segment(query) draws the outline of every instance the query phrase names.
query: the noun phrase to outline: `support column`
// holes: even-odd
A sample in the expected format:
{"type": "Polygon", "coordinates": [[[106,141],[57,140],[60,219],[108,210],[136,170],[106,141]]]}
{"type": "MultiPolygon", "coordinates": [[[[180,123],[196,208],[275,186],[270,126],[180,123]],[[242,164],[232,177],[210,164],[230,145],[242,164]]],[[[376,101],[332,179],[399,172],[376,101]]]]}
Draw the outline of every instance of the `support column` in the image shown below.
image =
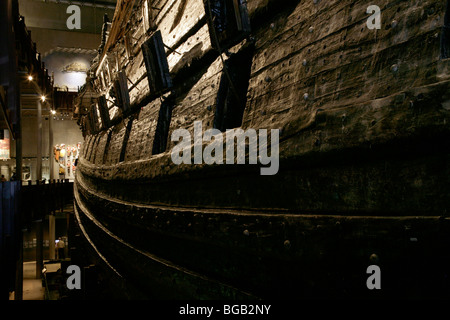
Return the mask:
{"type": "Polygon", "coordinates": [[[54,213],[50,213],[52,214],[49,214],[49,256],[50,260],[55,260],[55,217],[54,213]]]}
{"type": "Polygon", "coordinates": [[[38,100],[37,103],[37,151],[36,155],[37,159],[36,180],[41,181],[42,181],[42,105],[41,100],[38,100]]]}
{"type": "MultiPolygon", "coordinates": [[[[16,163],[16,169],[15,173],[17,182],[22,186],[22,165],[23,161],[22,152],[22,125],[20,91],[20,83],[21,82],[17,81],[16,104],[16,122],[14,126],[15,135],[16,137],[15,141],[16,163]]],[[[17,237],[19,254],[18,252],[18,258],[16,266],[16,274],[15,289],[14,300],[23,300],[23,233],[22,226],[20,223],[23,214],[19,209],[18,222],[18,233],[17,237]]]]}
{"type": "Polygon", "coordinates": [[[37,241],[36,252],[36,279],[40,279],[43,267],[43,219],[36,221],[36,237],[37,241]]]}
{"type": "Polygon", "coordinates": [[[23,231],[20,227],[19,229],[20,229],[18,236],[18,247],[19,251],[18,254],[18,259],[16,265],[16,277],[15,286],[14,299],[17,300],[23,300],[23,231]]]}
{"type": "Polygon", "coordinates": [[[53,143],[54,145],[53,138],[53,115],[50,111],[49,116],[49,165],[50,175],[50,179],[52,182],[55,178],[54,169],[54,157],[53,152],[54,154],[53,147],[54,149],[53,143]]]}
{"type": "MultiPolygon", "coordinates": [[[[37,161],[36,172],[36,177],[38,185],[40,185],[42,181],[42,104],[39,99],[37,102],[37,148],[36,157],[37,161]]],[[[36,279],[40,279],[43,266],[43,223],[42,218],[36,222],[36,236],[37,240],[36,253],[36,279]]],[[[42,211],[42,206],[39,210],[40,212],[40,216],[44,215],[42,211]]]]}
{"type": "MultiPolygon", "coordinates": [[[[17,104],[17,111],[19,114],[19,116],[16,123],[15,130],[16,137],[15,141],[16,147],[16,180],[18,181],[22,181],[22,165],[23,161],[22,150],[22,133],[21,114],[21,110],[20,99],[17,104]]],[[[18,100],[21,97],[19,96],[18,100]]]]}
{"type": "MultiPolygon", "coordinates": [[[[16,172],[15,170],[16,179],[22,186],[22,134],[21,115],[20,94],[17,97],[16,111],[18,116],[16,121],[15,128],[15,133],[16,137],[15,142],[16,150],[16,172]]],[[[18,227],[18,233],[17,237],[19,254],[18,252],[18,258],[16,266],[16,276],[15,287],[14,300],[23,300],[23,233],[22,226],[20,225],[18,227]]],[[[18,220],[20,220],[16,223],[20,224],[22,213],[19,210],[18,220]]],[[[17,81],[17,89],[20,93],[20,85],[17,81]]]]}
{"type": "MultiPolygon", "coordinates": [[[[16,149],[16,179],[22,186],[22,134],[21,115],[20,94],[17,97],[16,111],[18,115],[16,122],[15,129],[15,133],[16,137],[15,141],[16,149]]],[[[14,300],[23,300],[23,234],[22,227],[23,226],[19,225],[18,230],[18,234],[17,238],[18,244],[18,250],[19,250],[17,263],[16,266],[16,274],[15,289],[14,300]]],[[[22,213],[19,212],[18,219],[20,220],[16,223],[20,224],[22,213]]],[[[20,85],[17,81],[17,87],[19,93],[20,91],[20,85]]]]}

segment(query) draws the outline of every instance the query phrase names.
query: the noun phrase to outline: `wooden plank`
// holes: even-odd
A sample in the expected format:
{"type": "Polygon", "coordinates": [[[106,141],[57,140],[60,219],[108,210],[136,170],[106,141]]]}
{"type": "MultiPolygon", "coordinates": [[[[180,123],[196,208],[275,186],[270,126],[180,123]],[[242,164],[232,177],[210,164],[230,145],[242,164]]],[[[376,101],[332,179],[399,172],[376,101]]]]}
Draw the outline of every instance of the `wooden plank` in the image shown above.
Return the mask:
{"type": "Polygon", "coordinates": [[[142,50],[148,78],[150,89],[150,94],[155,95],[160,95],[166,92],[172,88],[172,83],[164,47],[164,43],[160,32],[158,31],[148,40],[142,45],[142,50]]]}
{"type": "MultiPolygon", "coordinates": [[[[285,136],[286,147],[282,147],[281,157],[295,156],[317,151],[323,152],[370,143],[379,139],[386,141],[395,136],[400,132],[406,136],[414,132],[417,123],[441,123],[434,128],[445,127],[438,112],[430,110],[416,117],[416,110],[408,110],[409,100],[414,101],[423,89],[430,97],[436,92],[441,92],[447,86],[429,87],[434,81],[433,76],[425,75],[437,62],[439,43],[432,38],[440,27],[439,14],[442,10],[442,4],[436,4],[434,14],[429,13],[427,1],[420,1],[417,7],[409,6],[408,2],[381,1],[385,24],[382,30],[370,32],[364,26],[367,19],[366,3],[347,1],[300,2],[296,5],[276,12],[278,15],[259,22],[255,29],[256,50],[248,94],[248,101],[243,128],[267,128],[282,129],[285,136]],[[399,64],[399,71],[396,75],[390,68],[398,57],[406,57],[399,64]],[[300,133],[302,137],[297,146],[287,139],[300,133]],[[394,17],[399,23],[395,30],[389,26],[394,17]],[[407,37],[407,30],[412,30],[414,36],[407,37]],[[391,105],[397,106],[396,112],[392,111],[391,105]],[[306,92],[309,100],[303,99],[306,92]],[[382,130],[387,126],[393,130],[382,130]],[[314,144],[320,140],[319,148],[314,144]],[[411,124],[403,127],[402,122],[411,124]]],[[[192,129],[194,120],[204,120],[204,130],[211,127],[221,68],[221,61],[217,60],[210,64],[206,75],[192,81],[192,85],[184,85],[176,88],[179,95],[171,123],[171,132],[178,128],[192,129]]],[[[205,26],[178,45],[177,52],[170,53],[168,58],[170,71],[176,73],[198,57],[204,57],[211,44],[207,42],[208,34],[205,26]]],[[[130,139],[137,135],[135,141],[151,143],[152,130],[159,103],[147,103],[143,108],[152,120],[145,121],[140,117],[133,128],[130,139]]],[[[174,24],[181,2],[169,1],[165,10],[159,17],[161,22],[170,29],[174,24]]],[[[134,81],[143,77],[143,58],[141,54],[125,67],[134,81]]],[[[130,97],[132,102],[142,101],[148,92],[146,78],[133,87],[130,97]]],[[[255,6],[275,5],[273,1],[249,1],[253,17],[260,15],[255,6]]],[[[133,35],[137,36],[134,49],[146,39],[141,30],[133,30],[133,35]]],[[[129,150],[132,156],[126,156],[126,161],[137,162],[141,159],[139,153],[129,150]]],[[[120,166],[125,170],[134,170],[135,165],[131,162],[129,169],[124,163],[120,166]]],[[[113,142],[120,134],[115,131],[112,135],[113,142]]],[[[188,17],[191,28],[195,21],[188,17]]]]}
{"type": "MultiPolygon", "coordinates": [[[[330,275],[330,280],[343,275],[358,274],[357,267],[370,262],[368,258],[375,253],[384,258],[386,270],[394,267],[410,263],[403,260],[413,252],[415,257],[423,257],[427,256],[437,262],[432,268],[444,269],[444,261],[431,253],[430,248],[439,252],[448,246],[446,231],[449,227],[448,221],[443,222],[438,216],[422,217],[411,216],[399,217],[322,215],[300,214],[287,214],[282,212],[183,208],[144,205],[130,206],[124,201],[114,201],[96,192],[91,192],[81,183],[78,188],[80,205],[90,208],[89,216],[93,216],[98,225],[107,226],[109,232],[132,244],[137,249],[142,243],[143,237],[149,239],[146,243],[146,251],[210,276],[219,274],[230,280],[239,277],[239,288],[252,288],[255,293],[263,294],[265,288],[269,287],[267,295],[273,294],[273,290],[279,290],[278,294],[290,296],[296,295],[302,278],[296,271],[301,264],[308,279],[312,277],[317,281],[324,275],[323,270],[316,273],[314,269],[321,268],[340,256],[339,271],[337,275],[330,275]],[[193,254],[200,249],[210,254],[203,255],[202,263],[193,254]],[[296,283],[292,285],[293,292],[286,292],[290,287],[285,285],[284,277],[296,283]],[[216,252],[216,247],[231,251],[223,260],[223,251],[216,252]],[[267,280],[262,283],[258,278],[258,273],[267,280]],[[284,284],[278,288],[276,281],[280,281],[284,284]],[[111,209],[107,211],[96,209],[106,207],[111,209]],[[245,264],[248,268],[233,268],[245,264]],[[274,272],[279,269],[290,272],[274,272]],[[259,265],[256,275],[254,266],[259,265]],[[180,251],[175,249],[180,246],[184,249],[180,251]],[[265,270],[269,265],[272,272],[265,270]],[[439,247],[428,246],[433,243],[439,247]]],[[[344,288],[354,290],[353,285],[360,286],[360,281],[350,282],[344,288]]],[[[393,281],[400,287],[402,282],[393,281]]],[[[434,279],[437,286],[440,280],[434,279]]]]}
{"type": "Polygon", "coordinates": [[[100,57],[100,62],[102,61],[110,49],[117,41],[117,40],[123,32],[123,24],[127,21],[132,12],[132,8],[135,0],[118,0],[117,5],[116,3],[116,8],[112,22],[112,26],[102,55],[100,57]]]}
{"type": "Polygon", "coordinates": [[[243,40],[250,34],[251,30],[246,1],[236,0],[215,1],[211,0],[204,0],[204,4],[212,45],[215,49],[222,53],[243,40]]]}
{"type": "Polygon", "coordinates": [[[186,6],[180,6],[181,1],[173,1],[173,6],[167,6],[167,12],[159,19],[157,21],[158,28],[161,32],[167,46],[172,47],[181,39],[205,16],[205,12],[202,0],[187,0],[186,6]],[[174,28],[174,24],[177,12],[183,12],[182,18],[178,22],[174,28]]]}
{"type": "Polygon", "coordinates": [[[189,66],[193,61],[197,59],[201,59],[206,53],[212,49],[208,27],[206,23],[199,31],[190,37],[176,49],[177,52],[173,52],[168,55],[168,62],[171,73],[175,74],[181,69],[186,66],[189,66]]]}
{"type": "Polygon", "coordinates": [[[121,108],[123,111],[127,111],[130,107],[130,97],[128,87],[128,81],[126,75],[124,71],[120,71],[119,73],[118,71],[118,77],[114,85],[119,104],[121,108]]]}
{"type": "Polygon", "coordinates": [[[99,110],[100,115],[102,124],[102,128],[105,129],[109,127],[110,125],[110,119],[108,107],[107,103],[106,98],[105,96],[100,96],[97,100],[97,106],[99,110]]]}

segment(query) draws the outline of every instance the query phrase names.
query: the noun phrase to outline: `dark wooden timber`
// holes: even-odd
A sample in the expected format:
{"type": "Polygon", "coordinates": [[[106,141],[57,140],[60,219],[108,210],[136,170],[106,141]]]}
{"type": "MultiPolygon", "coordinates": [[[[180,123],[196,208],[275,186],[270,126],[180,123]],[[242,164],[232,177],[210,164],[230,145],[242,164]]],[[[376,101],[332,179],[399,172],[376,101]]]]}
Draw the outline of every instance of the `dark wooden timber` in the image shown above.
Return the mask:
{"type": "MultiPolygon", "coordinates": [[[[153,2],[154,31],[141,25],[142,1],[137,1],[129,22],[123,25],[123,36],[108,49],[107,58],[118,57],[118,67],[112,73],[123,72],[128,79],[130,108],[120,108],[108,102],[111,121],[109,128],[86,132],[75,183],[76,237],[80,250],[74,252],[79,264],[96,264],[104,274],[102,294],[106,296],[139,297],[162,299],[359,298],[450,298],[450,170],[450,90],[450,60],[446,59],[448,7],[444,1],[383,1],[378,4],[382,13],[381,30],[367,29],[367,2],[354,0],[304,1],[249,0],[225,2],[246,8],[250,25],[227,31],[220,31],[234,20],[220,13],[220,2],[211,0],[164,1],[153,2]],[[280,130],[280,168],[275,176],[260,176],[260,165],[175,165],[170,156],[175,144],[170,138],[174,131],[181,128],[193,133],[195,121],[202,121],[203,132],[214,127],[223,130],[230,128],[280,130]],[[149,60],[142,47],[157,32],[162,36],[172,85],[167,92],[148,84],[149,60]],[[374,264],[380,266],[382,273],[382,290],[368,290],[366,268],[374,264]],[[214,15],[225,21],[212,20],[208,10],[213,7],[214,15]]],[[[106,95],[114,85],[114,80],[104,88],[98,79],[92,78],[92,87],[106,95]]],[[[99,71],[99,56],[92,66],[92,73],[99,71]]]]}

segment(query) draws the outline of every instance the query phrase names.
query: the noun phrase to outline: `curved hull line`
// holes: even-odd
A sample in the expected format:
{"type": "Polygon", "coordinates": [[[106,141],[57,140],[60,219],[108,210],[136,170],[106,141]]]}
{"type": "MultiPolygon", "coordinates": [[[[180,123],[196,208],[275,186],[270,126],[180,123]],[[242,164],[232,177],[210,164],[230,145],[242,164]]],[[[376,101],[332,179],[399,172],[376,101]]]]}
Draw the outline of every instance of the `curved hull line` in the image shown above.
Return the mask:
{"type": "MultiPolygon", "coordinates": [[[[182,267],[174,264],[166,260],[160,258],[152,254],[143,251],[133,246],[117,236],[110,231],[101,223],[97,220],[83,204],[79,196],[78,187],[74,184],[74,196],[77,204],[85,215],[88,218],[100,229],[109,236],[115,240],[133,250],[157,263],[174,270],[211,283],[215,283],[221,286],[227,287],[233,290],[238,291],[248,296],[253,296],[252,294],[241,290],[232,286],[204,276],[182,267]]],[[[97,252],[102,258],[106,262],[110,265],[107,261],[94,246],[97,252]]],[[[78,214],[76,219],[81,223],[78,214]]],[[[87,235],[84,230],[85,235],[87,235]]]]}
{"type": "Polygon", "coordinates": [[[76,204],[74,204],[74,208],[75,216],[77,220],[79,226],[84,236],[96,252],[101,259],[120,277],[122,278],[122,276],[108,261],[101,253],[90,238],[85,229],[81,221],[81,219],[78,212],[76,204]]]}
{"type": "MultiPolygon", "coordinates": [[[[87,187],[82,178],[78,174],[76,178],[76,183],[82,186],[83,189],[88,190],[90,194],[102,200],[112,202],[119,205],[128,206],[133,206],[142,209],[160,209],[173,210],[175,207],[178,212],[187,212],[207,214],[226,214],[234,216],[240,216],[253,217],[257,216],[266,217],[279,217],[280,214],[287,218],[305,217],[338,218],[348,218],[366,220],[367,216],[348,215],[318,214],[307,214],[303,213],[301,214],[287,213],[287,210],[281,210],[277,213],[276,210],[269,210],[275,213],[259,213],[264,210],[256,210],[258,213],[254,213],[248,210],[239,210],[239,211],[231,209],[215,208],[214,209],[208,208],[184,207],[164,205],[149,205],[135,202],[127,201],[111,197],[101,192],[95,191],[95,192],[87,187]]],[[[371,219],[380,219],[397,220],[402,219],[407,220],[417,218],[428,220],[435,220],[441,218],[441,216],[422,216],[412,215],[410,216],[370,216],[371,219]]]]}

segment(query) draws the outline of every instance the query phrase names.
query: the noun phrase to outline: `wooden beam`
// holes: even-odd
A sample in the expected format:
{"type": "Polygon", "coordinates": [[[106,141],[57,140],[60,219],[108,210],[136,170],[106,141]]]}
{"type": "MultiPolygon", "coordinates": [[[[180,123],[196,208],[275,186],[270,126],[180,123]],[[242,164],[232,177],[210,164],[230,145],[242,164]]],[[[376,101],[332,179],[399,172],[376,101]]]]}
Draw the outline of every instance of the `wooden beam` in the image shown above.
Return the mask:
{"type": "MultiPolygon", "coordinates": [[[[116,8],[112,22],[111,29],[106,43],[102,54],[99,61],[103,61],[107,53],[112,46],[116,43],[119,38],[124,32],[125,28],[123,28],[123,23],[129,20],[135,0],[118,0],[116,8]]],[[[101,69],[101,63],[98,68],[101,69]]]]}

